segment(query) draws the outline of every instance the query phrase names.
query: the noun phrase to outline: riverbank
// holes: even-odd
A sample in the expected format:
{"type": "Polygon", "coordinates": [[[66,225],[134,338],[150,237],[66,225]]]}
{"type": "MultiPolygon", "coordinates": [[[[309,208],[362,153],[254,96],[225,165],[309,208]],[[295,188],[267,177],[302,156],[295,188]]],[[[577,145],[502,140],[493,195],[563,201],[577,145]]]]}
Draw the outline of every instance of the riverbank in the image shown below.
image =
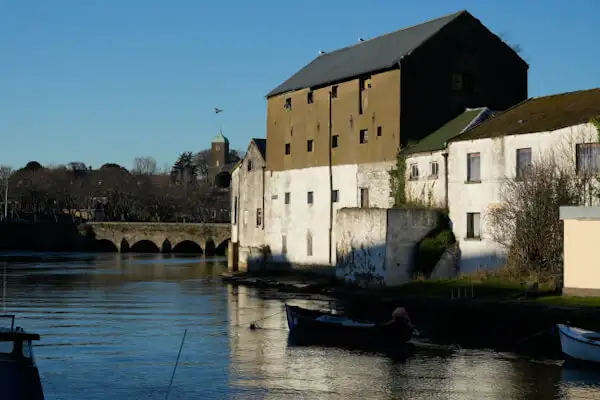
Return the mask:
{"type": "Polygon", "coordinates": [[[491,343],[515,346],[525,343],[529,337],[536,337],[535,344],[546,346],[559,344],[552,337],[552,328],[559,323],[570,322],[574,325],[600,331],[600,298],[564,298],[551,292],[528,293],[525,286],[498,280],[477,282],[465,277],[447,280],[417,281],[393,288],[367,289],[341,284],[332,277],[324,277],[303,273],[271,273],[267,274],[229,273],[222,275],[223,282],[288,293],[325,295],[343,302],[346,311],[355,316],[383,321],[388,319],[392,309],[399,305],[406,307],[416,325],[428,331],[428,336],[437,336],[457,341],[465,340],[478,346],[491,343]]]}

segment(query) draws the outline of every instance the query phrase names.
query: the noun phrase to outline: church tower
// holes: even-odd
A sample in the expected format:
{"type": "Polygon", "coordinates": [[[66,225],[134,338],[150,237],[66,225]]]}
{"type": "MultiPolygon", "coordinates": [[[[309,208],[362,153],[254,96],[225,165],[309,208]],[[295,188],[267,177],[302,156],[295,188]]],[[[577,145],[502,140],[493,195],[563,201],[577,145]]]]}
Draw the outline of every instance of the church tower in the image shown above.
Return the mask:
{"type": "Polygon", "coordinates": [[[216,175],[228,162],[229,154],[229,141],[222,133],[220,129],[217,136],[213,138],[211,146],[211,152],[210,179],[213,183],[216,175]]]}

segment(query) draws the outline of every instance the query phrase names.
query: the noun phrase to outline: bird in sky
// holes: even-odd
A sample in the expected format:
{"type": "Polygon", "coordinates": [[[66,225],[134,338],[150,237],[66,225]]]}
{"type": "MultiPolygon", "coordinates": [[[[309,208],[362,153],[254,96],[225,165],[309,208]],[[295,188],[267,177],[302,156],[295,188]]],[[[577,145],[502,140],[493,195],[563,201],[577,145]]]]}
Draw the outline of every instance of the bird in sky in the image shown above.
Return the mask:
{"type": "Polygon", "coordinates": [[[223,109],[220,109],[215,107],[214,109],[216,114],[217,114],[223,111],[223,109]]]}

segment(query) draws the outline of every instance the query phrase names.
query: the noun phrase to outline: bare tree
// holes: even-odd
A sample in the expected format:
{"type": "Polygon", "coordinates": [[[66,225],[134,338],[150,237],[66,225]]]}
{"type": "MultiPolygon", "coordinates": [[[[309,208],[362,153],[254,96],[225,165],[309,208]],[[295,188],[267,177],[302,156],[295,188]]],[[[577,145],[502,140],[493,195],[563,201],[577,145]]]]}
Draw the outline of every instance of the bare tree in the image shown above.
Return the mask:
{"type": "Polygon", "coordinates": [[[3,214],[3,219],[6,220],[8,216],[8,198],[9,184],[9,180],[12,174],[12,167],[5,165],[0,165],[0,180],[2,184],[2,192],[3,214]]]}
{"type": "Polygon", "coordinates": [[[195,166],[197,175],[200,179],[207,180],[210,169],[211,163],[211,149],[206,149],[200,151],[194,155],[194,159],[193,162],[195,166]]]}
{"type": "Polygon", "coordinates": [[[143,156],[141,157],[137,157],[134,159],[132,172],[136,174],[150,175],[154,175],[158,173],[157,161],[153,158],[148,156],[143,156]]]}

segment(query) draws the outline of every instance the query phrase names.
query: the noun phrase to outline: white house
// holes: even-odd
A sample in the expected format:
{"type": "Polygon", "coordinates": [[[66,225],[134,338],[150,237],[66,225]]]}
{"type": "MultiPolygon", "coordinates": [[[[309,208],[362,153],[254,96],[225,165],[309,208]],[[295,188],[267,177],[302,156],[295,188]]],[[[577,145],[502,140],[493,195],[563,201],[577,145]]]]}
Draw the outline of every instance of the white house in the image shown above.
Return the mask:
{"type": "Polygon", "coordinates": [[[591,168],[600,171],[600,156],[599,133],[589,121],[600,114],[600,89],[587,90],[529,99],[465,132],[451,140],[448,147],[448,183],[449,211],[454,233],[460,244],[461,254],[461,272],[470,272],[478,268],[501,266],[505,261],[505,251],[490,237],[491,229],[487,215],[490,209],[503,203],[503,183],[507,179],[514,179],[532,163],[545,157],[555,157],[560,162],[570,162],[574,169],[591,168]]]}
{"type": "Polygon", "coordinates": [[[406,148],[400,154],[405,159],[406,167],[406,179],[405,193],[409,202],[427,206],[446,207],[448,202],[447,181],[447,142],[458,135],[484,121],[493,115],[492,111],[486,107],[479,108],[468,108],[461,114],[415,144],[406,148]]]}
{"type": "Polygon", "coordinates": [[[237,262],[241,268],[247,267],[248,259],[258,254],[265,243],[265,229],[264,220],[266,181],[266,162],[265,158],[266,150],[266,140],[254,138],[251,142],[243,159],[238,162],[231,172],[231,202],[232,206],[231,219],[231,240],[238,252],[237,262]]]}

